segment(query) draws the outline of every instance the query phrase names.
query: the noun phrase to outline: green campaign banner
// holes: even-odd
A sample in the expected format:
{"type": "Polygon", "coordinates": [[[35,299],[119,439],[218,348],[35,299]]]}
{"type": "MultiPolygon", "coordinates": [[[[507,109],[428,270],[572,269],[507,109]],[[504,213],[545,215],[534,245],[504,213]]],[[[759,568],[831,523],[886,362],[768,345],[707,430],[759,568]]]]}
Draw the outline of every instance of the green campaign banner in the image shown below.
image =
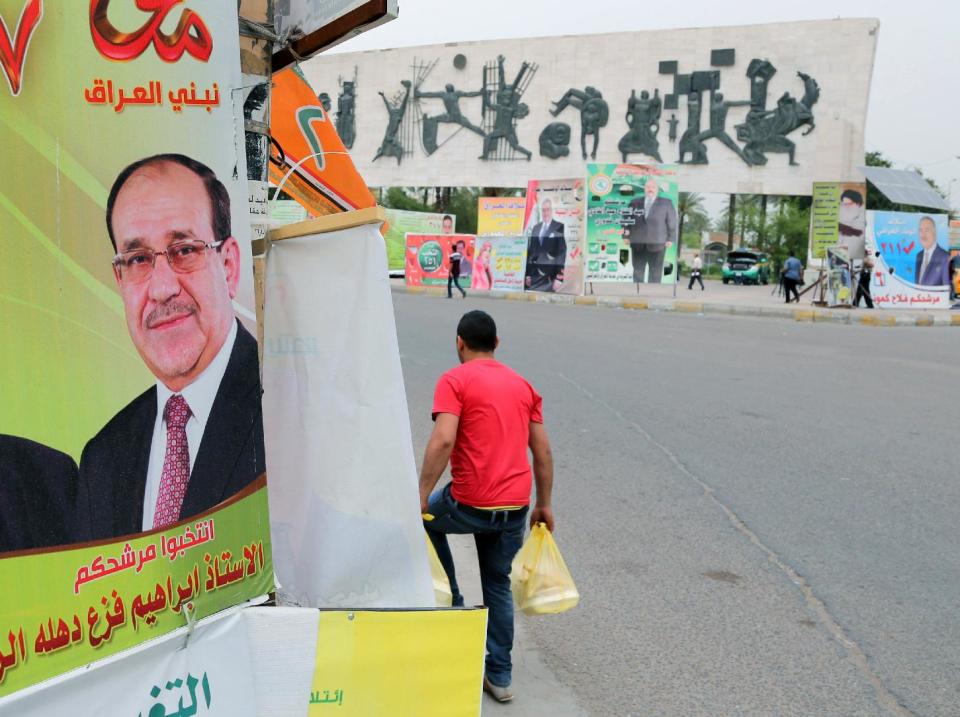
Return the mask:
{"type": "Polygon", "coordinates": [[[451,234],[455,231],[456,216],[451,214],[420,212],[387,208],[386,213],[387,220],[382,231],[387,245],[388,259],[388,270],[393,271],[402,271],[405,267],[405,254],[406,242],[405,238],[407,234],[451,234]]]}
{"type": "Polygon", "coordinates": [[[675,165],[587,164],[587,194],[586,249],[584,256],[586,282],[628,282],[657,284],[676,281],[676,261],[678,226],[678,190],[675,165]]]}

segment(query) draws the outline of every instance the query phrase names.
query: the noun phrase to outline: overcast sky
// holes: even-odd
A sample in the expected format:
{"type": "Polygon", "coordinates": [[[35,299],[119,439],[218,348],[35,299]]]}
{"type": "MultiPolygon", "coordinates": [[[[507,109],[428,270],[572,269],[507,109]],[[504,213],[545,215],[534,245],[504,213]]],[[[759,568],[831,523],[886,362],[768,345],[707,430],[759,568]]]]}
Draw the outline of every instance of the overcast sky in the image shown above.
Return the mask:
{"type": "Polygon", "coordinates": [[[745,0],[721,2],[714,0],[681,0],[677,2],[646,4],[631,0],[598,0],[564,3],[554,0],[400,0],[399,18],[340,45],[329,52],[343,52],[449,42],[584,33],[650,30],[697,26],[735,25],[842,17],[878,17],[881,22],[866,131],[866,149],[882,151],[899,168],[918,167],[947,191],[952,179],[952,206],[960,207],[960,93],[957,77],[960,72],[960,4],[954,0],[917,0],[895,3],[861,0],[784,2],[780,0],[745,0]],[[643,6],[654,8],[654,13],[640,12],[643,6]],[[566,6],[577,10],[561,13],[566,6]]]}

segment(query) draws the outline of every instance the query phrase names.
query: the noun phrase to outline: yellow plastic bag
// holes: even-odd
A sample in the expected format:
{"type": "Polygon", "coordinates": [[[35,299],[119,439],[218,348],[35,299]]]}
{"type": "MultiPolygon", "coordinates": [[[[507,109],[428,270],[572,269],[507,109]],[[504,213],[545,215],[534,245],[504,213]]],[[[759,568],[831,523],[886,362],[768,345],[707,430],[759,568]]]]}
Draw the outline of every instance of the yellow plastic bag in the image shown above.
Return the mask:
{"type": "Polygon", "coordinates": [[[537,523],[511,563],[511,585],[516,606],[524,613],[530,615],[562,613],[577,606],[580,597],[571,575],[550,532],[544,523],[537,523]]]}
{"type": "Polygon", "coordinates": [[[436,605],[439,607],[450,607],[452,604],[452,592],[450,588],[449,580],[436,552],[435,548],[428,535],[424,533],[427,543],[428,557],[435,596],[436,605]]]}

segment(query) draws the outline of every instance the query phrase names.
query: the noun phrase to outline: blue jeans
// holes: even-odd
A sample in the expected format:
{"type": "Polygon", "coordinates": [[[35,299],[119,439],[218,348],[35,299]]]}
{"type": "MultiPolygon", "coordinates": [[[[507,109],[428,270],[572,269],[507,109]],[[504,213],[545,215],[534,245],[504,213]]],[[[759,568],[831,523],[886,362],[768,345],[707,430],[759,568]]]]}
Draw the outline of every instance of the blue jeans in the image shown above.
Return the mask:
{"type": "Polygon", "coordinates": [[[458,586],[447,534],[473,534],[477,550],[484,604],[488,609],[488,619],[486,645],[486,676],[496,686],[509,687],[512,679],[511,653],[514,633],[513,604],[510,582],[511,563],[522,544],[527,508],[511,511],[490,511],[490,517],[467,514],[451,496],[449,484],[429,497],[429,512],[435,519],[423,522],[449,579],[454,606],[463,606],[463,598],[458,586]]]}

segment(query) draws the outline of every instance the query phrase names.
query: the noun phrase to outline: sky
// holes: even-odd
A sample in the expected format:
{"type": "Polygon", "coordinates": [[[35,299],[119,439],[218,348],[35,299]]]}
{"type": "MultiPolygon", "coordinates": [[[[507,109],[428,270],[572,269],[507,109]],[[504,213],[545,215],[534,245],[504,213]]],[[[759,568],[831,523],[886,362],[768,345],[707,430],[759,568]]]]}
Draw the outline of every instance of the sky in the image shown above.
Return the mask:
{"type": "Polygon", "coordinates": [[[951,195],[951,206],[960,209],[960,92],[957,88],[957,75],[960,70],[960,4],[954,0],[917,0],[895,3],[862,0],[783,2],[779,0],[742,0],[720,3],[715,0],[691,0],[655,4],[655,13],[642,13],[637,0],[591,0],[587,3],[534,0],[400,0],[399,18],[339,45],[327,52],[345,52],[441,43],[581,33],[585,34],[779,22],[795,20],[871,17],[881,20],[866,129],[866,151],[879,150],[899,168],[918,168],[951,195]],[[564,7],[579,8],[573,12],[557,12],[564,7]]]}

